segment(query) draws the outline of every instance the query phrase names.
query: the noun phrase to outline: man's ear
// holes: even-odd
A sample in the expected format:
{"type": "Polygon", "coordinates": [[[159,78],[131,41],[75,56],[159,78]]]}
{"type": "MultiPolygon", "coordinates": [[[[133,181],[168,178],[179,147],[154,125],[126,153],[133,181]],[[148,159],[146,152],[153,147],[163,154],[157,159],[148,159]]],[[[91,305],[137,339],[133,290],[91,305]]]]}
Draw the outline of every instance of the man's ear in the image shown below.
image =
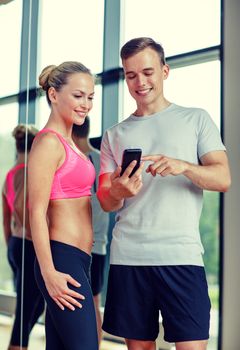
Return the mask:
{"type": "Polygon", "coordinates": [[[56,101],[56,91],[54,87],[50,87],[48,91],[48,96],[51,102],[51,103],[55,103],[56,101]]]}
{"type": "Polygon", "coordinates": [[[169,74],[170,68],[168,64],[165,64],[163,67],[163,76],[164,80],[168,78],[169,74]]]}

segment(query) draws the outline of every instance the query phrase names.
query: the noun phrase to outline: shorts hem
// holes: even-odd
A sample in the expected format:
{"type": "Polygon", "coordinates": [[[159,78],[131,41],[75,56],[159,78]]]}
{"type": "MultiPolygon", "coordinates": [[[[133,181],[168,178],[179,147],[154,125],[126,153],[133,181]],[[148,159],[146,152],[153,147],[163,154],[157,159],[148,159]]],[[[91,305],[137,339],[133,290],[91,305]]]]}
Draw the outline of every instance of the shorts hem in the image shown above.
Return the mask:
{"type": "Polygon", "coordinates": [[[200,341],[209,340],[209,335],[207,336],[192,336],[186,337],[188,336],[184,337],[165,337],[164,335],[164,339],[166,342],[173,343],[181,342],[196,341],[200,341]]]}

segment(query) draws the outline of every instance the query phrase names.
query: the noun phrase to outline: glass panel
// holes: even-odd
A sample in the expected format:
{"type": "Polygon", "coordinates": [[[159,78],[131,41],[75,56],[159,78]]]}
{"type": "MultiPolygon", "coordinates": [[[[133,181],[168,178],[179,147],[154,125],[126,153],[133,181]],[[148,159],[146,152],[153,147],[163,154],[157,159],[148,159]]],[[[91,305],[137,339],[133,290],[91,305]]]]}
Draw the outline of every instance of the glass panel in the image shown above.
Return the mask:
{"type": "Polygon", "coordinates": [[[58,0],[40,0],[40,12],[41,16],[40,25],[40,40],[39,47],[40,59],[38,63],[41,69],[50,64],[59,64],[64,61],[73,60],[80,61],[90,68],[92,72],[97,73],[102,71],[103,57],[103,35],[104,13],[104,0],[98,0],[83,1],[75,0],[68,0],[67,4],[58,0]]]}
{"type": "MultiPolygon", "coordinates": [[[[0,187],[2,191],[2,189],[6,174],[13,165],[15,160],[16,155],[15,146],[15,141],[11,134],[14,128],[18,122],[18,103],[13,103],[9,104],[0,106],[0,147],[1,151],[0,164],[0,187]]],[[[2,221],[1,220],[0,231],[0,256],[2,257],[0,260],[0,273],[1,277],[0,282],[0,289],[7,291],[13,291],[13,283],[12,274],[7,258],[6,245],[4,237],[2,221]]],[[[2,199],[0,202],[0,211],[2,214],[2,199]]]]}
{"type": "Polygon", "coordinates": [[[3,96],[14,94],[18,92],[19,86],[20,58],[20,50],[21,28],[22,6],[22,1],[13,1],[6,6],[0,6],[0,26],[1,40],[0,38],[1,46],[1,57],[0,74],[1,78],[0,91],[0,97],[3,96]]]}
{"type": "Polygon", "coordinates": [[[200,222],[200,229],[202,241],[205,250],[204,255],[204,262],[206,270],[209,288],[209,293],[211,301],[212,307],[211,312],[210,333],[210,337],[208,347],[209,350],[217,350],[218,326],[219,302],[219,282],[218,278],[219,268],[219,204],[220,206],[219,197],[219,193],[215,192],[205,191],[204,194],[204,202],[202,214],[200,222]]]}
{"type": "Polygon", "coordinates": [[[127,1],[125,0],[122,13],[122,44],[132,38],[142,36],[148,36],[153,38],[163,44],[167,56],[170,56],[211,46],[219,45],[220,41],[220,0],[180,0],[168,0],[167,2],[163,0],[148,0],[146,5],[146,0],[135,0],[127,1]]]}
{"type": "Polygon", "coordinates": [[[165,83],[165,95],[167,99],[177,104],[183,105],[187,107],[194,106],[206,109],[210,114],[216,124],[220,129],[220,61],[211,61],[213,62],[204,63],[171,70],[168,78],[165,83]]]}

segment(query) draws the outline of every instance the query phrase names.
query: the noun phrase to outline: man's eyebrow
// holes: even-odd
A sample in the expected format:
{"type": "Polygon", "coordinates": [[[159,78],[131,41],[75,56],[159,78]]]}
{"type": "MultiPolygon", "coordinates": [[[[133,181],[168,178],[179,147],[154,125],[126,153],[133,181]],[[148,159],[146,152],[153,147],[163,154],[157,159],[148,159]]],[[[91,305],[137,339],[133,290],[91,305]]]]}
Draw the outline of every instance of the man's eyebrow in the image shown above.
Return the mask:
{"type": "Polygon", "coordinates": [[[135,72],[133,71],[127,71],[125,72],[126,76],[128,74],[135,74],[135,72]]]}
{"type": "Polygon", "coordinates": [[[151,67],[147,67],[149,68],[144,68],[143,71],[153,71],[155,69],[151,67]]]}
{"type": "MultiPolygon", "coordinates": [[[[154,71],[154,68],[150,67],[146,67],[148,68],[144,68],[143,71],[144,72],[149,71],[147,72],[151,71],[154,71]]],[[[125,72],[126,76],[128,74],[136,74],[136,72],[132,71],[127,71],[125,72]]]]}

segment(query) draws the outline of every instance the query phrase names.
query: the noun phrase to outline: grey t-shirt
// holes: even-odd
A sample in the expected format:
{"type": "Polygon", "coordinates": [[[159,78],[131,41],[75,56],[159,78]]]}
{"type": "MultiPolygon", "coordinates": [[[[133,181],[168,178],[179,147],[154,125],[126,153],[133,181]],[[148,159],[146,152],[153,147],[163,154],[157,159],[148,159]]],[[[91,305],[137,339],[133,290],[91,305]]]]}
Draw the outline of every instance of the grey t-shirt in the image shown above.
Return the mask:
{"type": "Polygon", "coordinates": [[[88,156],[92,162],[95,168],[96,172],[96,179],[92,191],[91,204],[92,202],[92,219],[93,223],[94,241],[92,252],[96,254],[105,255],[106,253],[107,238],[109,222],[109,213],[103,211],[98,200],[96,196],[96,192],[98,185],[98,174],[100,170],[100,153],[97,149],[88,153],[88,156]]]}
{"type": "MultiPolygon", "coordinates": [[[[143,187],[137,195],[124,201],[124,206],[117,212],[111,245],[111,255],[110,260],[111,264],[134,265],[181,265],[185,264],[198,265],[203,265],[202,255],[203,251],[199,230],[199,220],[201,215],[203,191],[192,183],[188,178],[182,175],[162,177],[158,176],[154,177],[143,170],[143,187]]],[[[122,154],[125,148],[141,148],[144,155],[162,154],[170,157],[187,161],[194,164],[199,164],[201,156],[209,152],[225,149],[220,137],[219,131],[207,112],[203,109],[187,108],[172,104],[164,110],[149,116],[136,117],[132,115],[122,122],[112,127],[105,132],[101,147],[101,167],[100,174],[112,172],[121,164],[122,154]]],[[[150,164],[146,161],[145,168],[150,164]]]]}

